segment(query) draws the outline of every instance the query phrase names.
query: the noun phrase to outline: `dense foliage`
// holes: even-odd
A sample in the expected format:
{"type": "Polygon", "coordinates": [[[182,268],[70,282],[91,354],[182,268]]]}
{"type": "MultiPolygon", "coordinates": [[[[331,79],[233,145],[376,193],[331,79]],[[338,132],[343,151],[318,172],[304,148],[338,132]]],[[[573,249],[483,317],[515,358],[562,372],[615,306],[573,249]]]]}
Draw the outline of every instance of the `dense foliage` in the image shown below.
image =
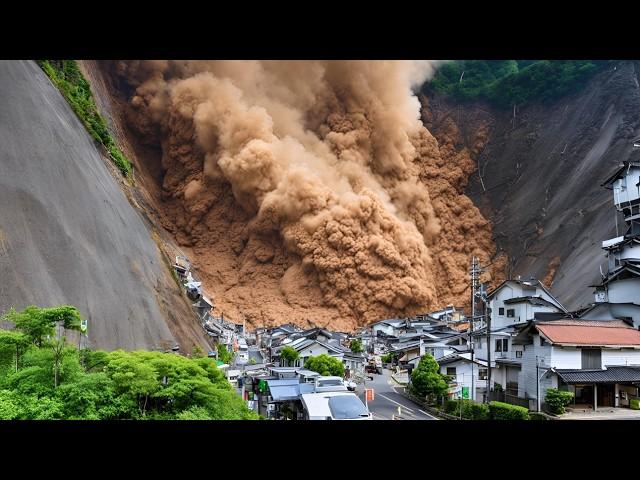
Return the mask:
{"type": "Polygon", "coordinates": [[[573,399],[573,393],[568,391],[564,391],[552,388],[548,388],[546,392],[545,399],[545,403],[552,413],[557,414],[561,414],[565,413],[565,407],[569,405],[573,399]]]}
{"type": "Polygon", "coordinates": [[[232,362],[235,355],[233,351],[228,350],[224,344],[219,344],[218,347],[218,359],[224,363],[230,365],[232,362]]]}
{"type": "Polygon", "coordinates": [[[487,404],[477,403],[471,400],[456,400],[450,399],[445,402],[444,409],[445,413],[472,420],[489,420],[489,408],[487,404]]]}
{"type": "Polygon", "coordinates": [[[293,348],[289,346],[285,346],[280,353],[280,358],[286,362],[286,366],[294,366],[295,361],[299,359],[299,353],[293,348]]]}
{"type": "Polygon", "coordinates": [[[443,395],[447,392],[448,388],[446,377],[439,372],[439,365],[433,356],[429,354],[425,354],[421,359],[416,369],[412,371],[410,389],[414,394],[423,398],[427,396],[436,396],[443,395]]]}
{"type": "Polygon", "coordinates": [[[304,364],[304,367],[309,370],[314,371],[324,376],[337,376],[344,377],[344,366],[342,362],[336,358],[325,354],[320,354],[322,355],[308,357],[304,364]]]}
{"type": "Polygon", "coordinates": [[[398,356],[399,355],[395,352],[390,352],[386,354],[381,356],[381,361],[384,363],[392,363],[397,360],[398,356]]]}
{"type": "Polygon", "coordinates": [[[524,104],[532,100],[550,101],[581,88],[593,74],[612,65],[610,61],[577,60],[573,61],[545,60],[502,60],[498,61],[474,60],[461,60],[446,63],[440,67],[428,85],[437,91],[450,95],[460,101],[482,99],[487,100],[500,107],[507,107],[524,104]]]}
{"type": "Polygon", "coordinates": [[[108,130],[105,120],[99,113],[93,98],[89,84],[83,76],[75,60],[40,60],[39,65],[61,92],[94,139],[103,144],[110,155],[114,163],[126,177],[131,177],[132,171],[131,163],[118,147],[108,130]]]}
{"type": "Polygon", "coordinates": [[[216,368],[215,360],[203,357],[190,359],[176,354],[145,351],[125,352],[120,350],[114,352],[79,350],[67,344],[64,337],[54,332],[74,327],[80,316],[76,308],[67,306],[50,309],[41,309],[31,306],[20,312],[11,311],[2,319],[13,321],[16,330],[0,331],[0,419],[253,419],[257,417],[235,392],[221,371],[216,368]]]}
{"type": "Polygon", "coordinates": [[[520,406],[508,404],[501,402],[493,401],[489,403],[490,420],[529,420],[529,414],[528,409],[520,406]]]}
{"type": "Polygon", "coordinates": [[[361,339],[357,338],[358,339],[353,339],[350,343],[350,348],[353,353],[361,353],[364,351],[361,339]]]}

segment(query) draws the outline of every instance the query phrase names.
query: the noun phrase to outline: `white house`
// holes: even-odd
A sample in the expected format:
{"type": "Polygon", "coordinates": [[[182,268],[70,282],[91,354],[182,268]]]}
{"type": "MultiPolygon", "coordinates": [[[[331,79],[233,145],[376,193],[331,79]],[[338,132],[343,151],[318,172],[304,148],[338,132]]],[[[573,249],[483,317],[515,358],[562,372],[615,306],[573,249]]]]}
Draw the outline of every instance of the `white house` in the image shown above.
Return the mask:
{"type": "Polygon", "coordinates": [[[547,388],[558,388],[575,392],[575,405],[587,405],[595,409],[599,406],[628,406],[630,398],[639,396],[638,385],[640,381],[640,332],[621,320],[604,321],[566,319],[546,322],[530,322],[513,340],[515,352],[522,351],[517,359],[514,354],[513,361],[519,361],[522,368],[518,380],[519,396],[532,399],[531,408],[537,408],[538,399],[542,405],[547,388]]]}
{"type": "Polygon", "coordinates": [[[541,282],[536,280],[525,281],[517,280],[507,280],[503,282],[487,296],[489,302],[488,312],[491,316],[491,322],[492,330],[516,324],[523,324],[534,318],[536,313],[567,312],[566,308],[555,298],[541,282]]]}
{"type": "Polygon", "coordinates": [[[449,396],[461,396],[466,391],[467,395],[464,397],[478,401],[483,401],[483,395],[486,391],[488,370],[487,362],[474,358],[473,363],[471,360],[471,353],[454,353],[441,358],[438,362],[440,366],[440,373],[450,376],[452,380],[449,396]]]}

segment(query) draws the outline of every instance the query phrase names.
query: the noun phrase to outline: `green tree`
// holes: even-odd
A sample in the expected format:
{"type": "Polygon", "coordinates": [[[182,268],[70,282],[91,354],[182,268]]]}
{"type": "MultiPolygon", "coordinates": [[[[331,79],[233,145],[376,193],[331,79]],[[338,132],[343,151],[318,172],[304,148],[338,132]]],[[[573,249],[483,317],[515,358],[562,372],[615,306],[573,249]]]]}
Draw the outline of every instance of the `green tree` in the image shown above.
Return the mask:
{"type": "Polygon", "coordinates": [[[342,362],[336,358],[322,353],[321,355],[309,357],[305,362],[304,366],[305,368],[325,376],[344,376],[344,366],[342,362]]]}
{"type": "Polygon", "coordinates": [[[358,339],[353,339],[350,343],[350,348],[352,352],[357,353],[361,353],[364,351],[361,339],[357,338],[358,339]]]}
{"type": "Polygon", "coordinates": [[[202,348],[200,346],[196,345],[192,347],[192,357],[195,358],[200,358],[204,357],[204,352],[202,348]]]}
{"type": "Polygon", "coordinates": [[[16,372],[18,371],[21,357],[32,341],[27,336],[21,332],[0,330],[0,358],[5,358],[9,359],[16,372]]]}
{"type": "Polygon", "coordinates": [[[40,348],[47,337],[53,337],[55,331],[55,327],[59,322],[66,329],[79,330],[81,321],[79,311],[75,307],[67,305],[49,308],[41,308],[31,305],[19,312],[12,308],[10,311],[3,316],[4,320],[14,323],[16,329],[24,333],[29,340],[40,348]]]}
{"type": "Polygon", "coordinates": [[[289,346],[285,346],[280,353],[280,358],[286,362],[286,366],[293,366],[299,358],[299,352],[293,348],[289,346]]]}
{"type": "Polygon", "coordinates": [[[228,350],[224,344],[219,344],[218,347],[218,359],[224,363],[229,365],[232,363],[234,356],[234,352],[228,350]]]}
{"type": "Polygon", "coordinates": [[[129,395],[131,399],[135,401],[141,416],[145,416],[146,410],[150,395],[156,392],[159,387],[157,378],[153,368],[137,356],[121,351],[112,352],[112,357],[105,369],[105,371],[114,383],[115,388],[118,393],[123,393],[129,395]]]}
{"type": "Polygon", "coordinates": [[[425,354],[421,359],[416,369],[413,370],[411,377],[411,390],[420,397],[444,395],[448,391],[448,386],[444,376],[439,371],[439,365],[433,356],[429,354],[425,354]]]}

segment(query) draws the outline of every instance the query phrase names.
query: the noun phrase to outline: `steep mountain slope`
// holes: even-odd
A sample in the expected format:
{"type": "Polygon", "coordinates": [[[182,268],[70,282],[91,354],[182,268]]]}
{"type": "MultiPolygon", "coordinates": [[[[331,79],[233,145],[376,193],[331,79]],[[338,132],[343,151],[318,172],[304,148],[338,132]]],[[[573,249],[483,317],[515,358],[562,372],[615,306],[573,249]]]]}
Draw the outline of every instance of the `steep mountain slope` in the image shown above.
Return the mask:
{"type": "Polygon", "coordinates": [[[477,159],[478,169],[472,176],[467,193],[493,225],[496,244],[510,255],[510,274],[546,279],[559,299],[572,309],[593,300],[592,289],[587,287],[599,278],[599,264],[605,260],[600,248],[602,240],[615,236],[616,228],[610,192],[599,185],[619,163],[638,153],[632,150],[632,142],[640,132],[640,94],[637,62],[622,62],[598,74],[577,92],[550,103],[531,103],[515,110],[501,110],[483,103],[457,103],[432,92],[423,97],[425,123],[438,140],[445,137],[448,123],[454,122],[462,132],[460,144],[469,144],[468,135],[481,125],[488,126],[488,142],[477,159]]]}
{"type": "Polygon", "coordinates": [[[127,200],[83,126],[61,95],[33,61],[2,61],[0,65],[0,222],[0,310],[4,311],[10,307],[22,308],[29,304],[48,306],[67,303],[76,305],[89,321],[89,340],[92,346],[109,349],[166,348],[178,341],[184,350],[195,344],[206,345],[200,328],[166,268],[144,220],[127,200]]]}

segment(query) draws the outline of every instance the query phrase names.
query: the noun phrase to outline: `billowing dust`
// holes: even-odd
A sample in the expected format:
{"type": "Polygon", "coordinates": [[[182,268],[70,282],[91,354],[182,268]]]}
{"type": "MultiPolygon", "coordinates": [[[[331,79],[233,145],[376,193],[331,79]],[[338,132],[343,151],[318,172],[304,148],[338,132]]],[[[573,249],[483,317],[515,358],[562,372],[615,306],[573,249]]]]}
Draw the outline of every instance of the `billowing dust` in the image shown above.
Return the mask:
{"type": "MultiPolygon", "coordinates": [[[[422,313],[451,304],[463,306],[469,303],[468,267],[473,253],[486,265],[495,253],[490,226],[462,190],[475,166],[468,148],[456,149],[457,131],[453,122],[439,144],[422,124],[420,104],[412,89],[422,84],[434,70],[433,62],[387,61],[133,61],[116,63],[113,70],[133,88],[126,117],[144,143],[161,146],[163,178],[161,187],[163,223],[183,246],[190,247],[196,267],[219,312],[239,322],[243,316],[254,326],[294,323],[348,330],[378,319],[422,313]]],[[[489,134],[481,128],[471,149],[481,149],[489,134]]]]}

